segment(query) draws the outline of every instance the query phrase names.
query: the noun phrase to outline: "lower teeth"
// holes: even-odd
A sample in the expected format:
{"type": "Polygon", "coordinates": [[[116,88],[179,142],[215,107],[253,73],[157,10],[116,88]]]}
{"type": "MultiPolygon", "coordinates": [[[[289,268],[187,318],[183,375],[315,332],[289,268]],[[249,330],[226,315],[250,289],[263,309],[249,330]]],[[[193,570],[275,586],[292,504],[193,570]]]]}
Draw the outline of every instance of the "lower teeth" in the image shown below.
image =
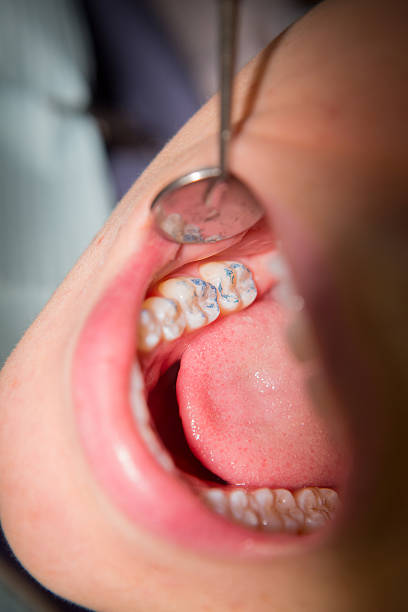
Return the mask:
{"type": "Polygon", "coordinates": [[[338,494],[333,489],[327,488],[311,487],[299,489],[293,493],[286,489],[276,489],[262,488],[254,490],[248,490],[241,488],[202,488],[200,492],[201,498],[210,508],[218,514],[233,521],[258,530],[268,532],[305,534],[313,532],[321,528],[333,518],[339,506],[338,494]]]}
{"type": "MultiPolygon", "coordinates": [[[[273,533],[307,534],[319,530],[334,518],[340,504],[337,492],[331,488],[311,487],[302,488],[292,492],[286,489],[273,489],[265,487],[256,489],[246,489],[241,486],[212,487],[187,474],[187,479],[206,505],[213,511],[224,518],[258,531],[273,533]]],[[[130,401],[139,431],[151,453],[166,470],[182,476],[183,472],[178,471],[170,455],[152,426],[149,411],[144,398],[144,382],[138,367],[132,369],[130,401]]]]}
{"type": "MultiPolygon", "coordinates": [[[[333,519],[339,507],[339,498],[337,492],[329,488],[312,487],[302,488],[292,492],[286,489],[271,489],[266,487],[255,489],[246,489],[240,486],[209,487],[203,484],[198,485],[198,480],[194,478],[193,488],[197,491],[204,503],[217,514],[242,525],[262,532],[277,533],[306,534],[320,529],[333,519]]],[[[152,428],[148,409],[145,403],[143,393],[143,380],[137,367],[132,369],[130,401],[139,430],[147,446],[158,462],[168,471],[177,471],[171,457],[152,428]]],[[[193,480],[190,475],[187,480],[193,480]]]]}
{"type": "MultiPolygon", "coordinates": [[[[212,511],[232,521],[263,532],[278,533],[306,534],[316,531],[328,523],[335,515],[340,503],[337,492],[330,488],[310,487],[298,489],[293,493],[286,489],[271,489],[267,487],[249,490],[242,487],[226,486],[222,488],[198,485],[198,481],[194,478],[193,488],[197,490],[201,498],[212,511]]],[[[177,471],[171,458],[151,426],[149,414],[142,392],[143,384],[140,374],[135,367],[132,372],[131,401],[135,418],[140,432],[146,444],[159,463],[168,471],[177,471]]],[[[193,480],[190,475],[187,480],[193,480]]]]}

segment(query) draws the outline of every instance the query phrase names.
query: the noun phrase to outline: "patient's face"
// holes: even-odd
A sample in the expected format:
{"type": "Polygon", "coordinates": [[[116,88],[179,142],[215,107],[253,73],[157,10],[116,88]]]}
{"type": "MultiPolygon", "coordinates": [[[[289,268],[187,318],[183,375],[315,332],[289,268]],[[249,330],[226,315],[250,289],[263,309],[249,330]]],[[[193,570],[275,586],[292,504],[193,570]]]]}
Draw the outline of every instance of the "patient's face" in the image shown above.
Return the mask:
{"type": "MultiPolygon", "coordinates": [[[[265,208],[265,218],[246,234],[222,243],[181,246],[164,240],[155,232],[148,209],[153,197],[167,182],[192,169],[216,164],[216,104],[212,100],[172,141],[128,193],[11,356],[1,378],[0,483],[1,521],[10,544],[28,570],[49,588],[67,598],[98,610],[326,610],[373,609],[370,593],[383,560],[386,540],[397,576],[402,560],[379,527],[384,504],[376,501],[384,482],[370,482],[368,464],[375,473],[389,449],[368,417],[370,408],[378,423],[391,427],[380,411],[382,404],[367,381],[377,370],[346,306],[364,282],[356,270],[365,258],[349,261],[344,255],[379,196],[375,147],[386,142],[390,156],[399,160],[398,142],[389,140],[393,103],[376,77],[378,64],[364,48],[377,49],[388,42],[378,34],[360,43],[358,29],[351,31],[347,8],[332,1],[301,21],[239,76],[236,119],[243,121],[232,148],[231,167],[253,190],[265,208]],[[390,106],[374,137],[363,92],[380,101],[373,115],[390,106]],[[355,72],[341,43],[348,34],[354,47],[355,72]],[[370,516],[362,520],[362,499],[373,508],[370,516]],[[321,57],[329,27],[331,32],[331,49],[321,57]],[[361,70],[368,81],[361,85],[361,70]]],[[[379,16],[370,25],[382,32],[379,16]]],[[[371,252],[369,239],[362,252],[371,252]]]]}

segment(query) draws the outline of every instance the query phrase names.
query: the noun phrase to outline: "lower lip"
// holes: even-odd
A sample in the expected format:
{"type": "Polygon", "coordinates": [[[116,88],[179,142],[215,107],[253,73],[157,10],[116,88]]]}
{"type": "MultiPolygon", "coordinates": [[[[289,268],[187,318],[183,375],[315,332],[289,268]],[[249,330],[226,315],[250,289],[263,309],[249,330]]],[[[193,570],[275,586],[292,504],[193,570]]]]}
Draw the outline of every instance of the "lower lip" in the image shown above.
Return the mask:
{"type": "Polygon", "coordinates": [[[250,531],[223,519],[207,509],[194,492],[175,475],[161,467],[143,442],[132,414],[129,395],[131,370],[134,363],[136,348],[135,322],[147,287],[152,276],[167,263],[175,246],[158,238],[149,238],[149,245],[135,254],[92,311],[80,335],[73,361],[72,384],[75,409],[81,441],[96,478],[117,507],[140,527],[176,543],[196,550],[218,555],[259,557],[270,556],[315,542],[319,534],[299,537],[288,534],[269,535],[250,531]]]}

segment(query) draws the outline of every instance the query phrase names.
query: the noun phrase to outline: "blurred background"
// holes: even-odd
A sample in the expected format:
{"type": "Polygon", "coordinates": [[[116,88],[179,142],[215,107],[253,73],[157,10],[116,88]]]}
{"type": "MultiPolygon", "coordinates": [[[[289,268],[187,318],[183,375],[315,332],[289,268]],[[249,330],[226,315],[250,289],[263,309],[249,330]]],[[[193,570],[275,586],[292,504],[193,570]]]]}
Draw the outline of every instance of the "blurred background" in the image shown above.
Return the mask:
{"type": "MultiPolygon", "coordinates": [[[[0,0],[0,366],[103,223],[114,206],[161,148],[217,89],[217,0],[0,0]]],[[[305,0],[241,0],[238,45],[237,69],[243,66],[273,38],[316,3],[305,0]]],[[[50,594],[39,586],[19,565],[3,537],[0,542],[0,610],[9,612],[81,609],[50,594]]]]}

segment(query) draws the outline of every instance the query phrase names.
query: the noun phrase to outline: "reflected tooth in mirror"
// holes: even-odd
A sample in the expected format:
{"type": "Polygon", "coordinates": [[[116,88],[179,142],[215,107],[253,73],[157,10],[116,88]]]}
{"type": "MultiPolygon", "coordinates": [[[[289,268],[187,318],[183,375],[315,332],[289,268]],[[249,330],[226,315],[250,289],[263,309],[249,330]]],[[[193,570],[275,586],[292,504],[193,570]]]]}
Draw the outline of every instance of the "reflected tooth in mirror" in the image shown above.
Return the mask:
{"type": "Polygon", "coordinates": [[[218,303],[222,314],[228,314],[239,310],[250,305],[256,298],[257,292],[252,275],[249,269],[241,263],[235,262],[209,262],[202,265],[198,268],[203,279],[215,286],[217,290],[218,303]]]}
{"type": "Polygon", "coordinates": [[[217,293],[215,287],[209,283],[199,278],[180,277],[166,280],[159,284],[158,291],[162,296],[174,300],[179,306],[185,317],[187,331],[200,328],[214,321],[220,315],[220,310],[217,301],[217,293]]]}
{"type": "Polygon", "coordinates": [[[257,489],[253,491],[252,490],[251,499],[252,504],[256,504],[257,509],[261,510],[264,508],[268,508],[272,506],[274,499],[273,494],[271,490],[265,487],[264,488],[257,489]]]}

